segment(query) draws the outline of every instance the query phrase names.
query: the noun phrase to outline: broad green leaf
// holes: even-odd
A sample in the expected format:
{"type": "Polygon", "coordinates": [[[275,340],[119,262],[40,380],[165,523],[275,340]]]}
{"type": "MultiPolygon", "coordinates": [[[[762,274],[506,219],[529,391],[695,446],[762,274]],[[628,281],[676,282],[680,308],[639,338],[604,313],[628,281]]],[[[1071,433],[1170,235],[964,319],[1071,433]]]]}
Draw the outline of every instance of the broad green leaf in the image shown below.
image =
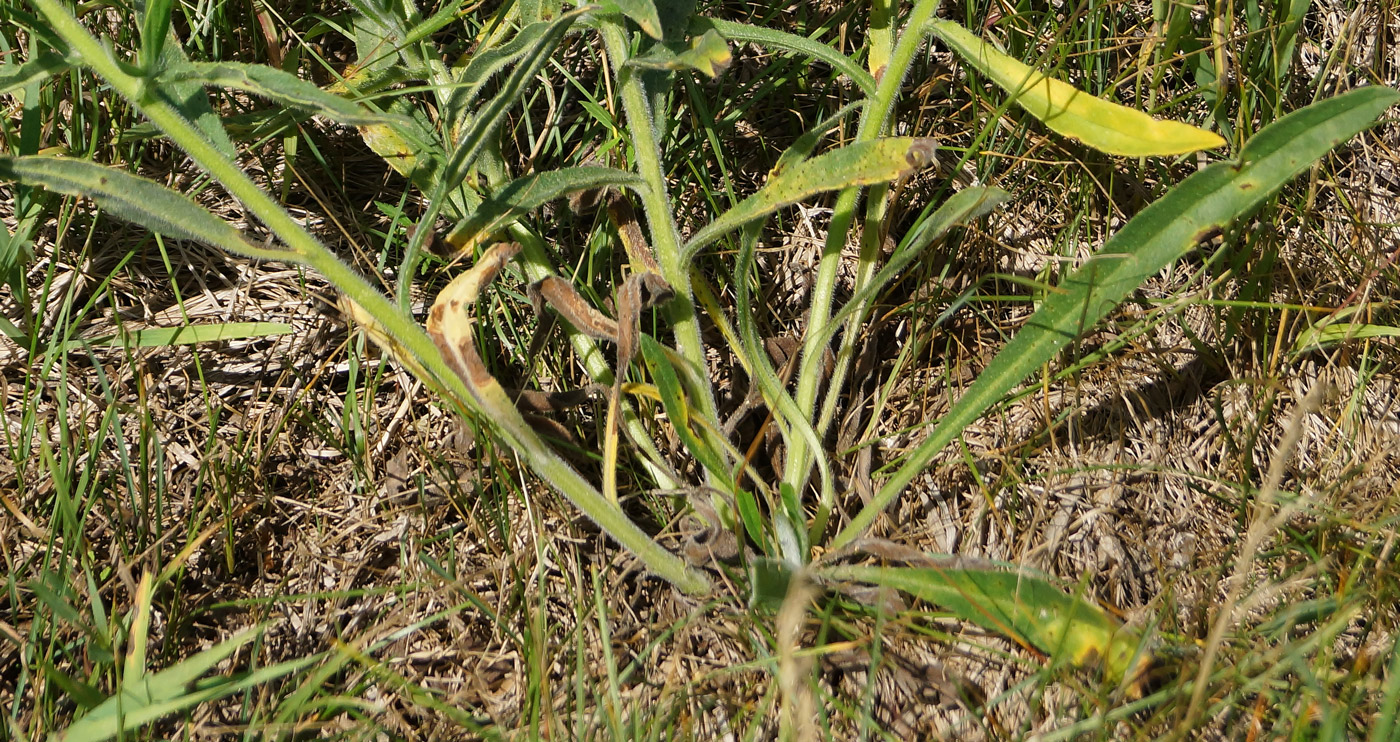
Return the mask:
{"type": "Polygon", "coordinates": [[[728,68],[732,60],[729,46],[723,37],[712,28],[702,34],[692,37],[688,42],[677,42],[673,45],[658,43],[645,55],[629,59],[627,65],[645,69],[679,70],[693,69],[710,78],[717,77],[728,68]]]}
{"type": "Polygon", "coordinates": [[[750,575],[750,584],[749,607],[760,607],[774,611],[778,610],[787,597],[792,580],[795,576],[792,566],[785,561],[764,557],[749,561],[750,575]]]}
{"type": "Polygon", "coordinates": [[[123,171],[82,160],[37,156],[0,157],[0,180],[9,180],[40,187],[60,194],[90,198],[101,207],[119,217],[165,235],[197,241],[246,256],[293,261],[295,257],[290,253],[258,246],[247,239],[241,231],[204,209],[187,197],[150,180],[123,171]]]}
{"type": "Polygon", "coordinates": [[[1015,640],[1077,667],[1102,667],[1107,678],[1116,683],[1131,672],[1134,676],[1148,657],[1140,651],[1141,637],[1089,601],[1070,595],[1045,579],[1018,570],[991,564],[968,566],[963,560],[948,558],[947,566],[895,567],[839,566],[820,569],[819,575],[832,580],[860,582],[894,588],[951,611],[960,618],[1015,640]]]}
{"type": "Polygon", "coordinates": [[[60,53],[49,51],[40,54],[34,58],[21,64],[6,64],[0,67],[0,95],[12,94],[35,82],[41,82],[56,74],[63,72],[71,67],[66,57],[60,53]]]}
{"type": "Polygon", "coordinates": [[[476,99],[487,82],[510,65],[518,61],[538,45],[546,40],[553,30],[554,21],[537,21],[524,27],[506,42],[473,53],[465,62],[453,70],[453,75],[459,87],[453,90],[446,108],[449,121],[457,121],[456,117],[470,115],[469,107],[476,99]]]}
{"type": "Polygon", "coordinates": [[[934,139],[893,137],[848,145],[801,162],[774,170],[764,187],[697,232],[682,248],[684,259],[688,259],[722,235],[758,218],[817,194],[854,186],[862,186],[891,181],[928,166],[932,162],[935,148],[934,139]]]}
{"type": "Polygon", "coordinates": [[[487,199],[467,218],[458,223],[445,240],[458,249],[469,249],[487,240],[495,233],[523,215],[553,200],[573,192],[608,187],[622,187],[641,188],[645,182],[638,175],[613,168],[594,166],[582,166],[530,174],[515,180],[487,199]]]}
{"type": "Polygon", "coordinates": [[[187,82],[206,86],[238,89],[285,106],[308,110],[340,123],[360,126],[393,122],[394,117],[371,111],[356,103],[321,89],[314,84],[281,70],[265,65],[224,62],[213,63],[192,62],[163,71],[158,82],[187,82]]]}
{"type": "Polygon", "coordinates": [[[266,626],[259,624],[251,627],[215,646],[160,672],[140,676],[130,683],[123,683],[119,693],[110,697],[57,736],[62,742],[89,742],[110,738],[123,730],[130,729],[176,711],[192,706],[208,698],[190,689],[194,682],[218,664],[231,656],[242,646],[258,637],[266,626]]]}
{"type": "MultiPolygon", "coordinates": [[[[223,155],[231,160],[237,160],[236,150],[219,115],[213,110],[208,94],[198,82],[164,81],[149,88],[157,99],[169,105],[197,127],[203,134],[223,155]]],[[[190,60],[173,30],[167,30],[168,39],[162,46],[162,50],[156,64],[156,71],[171,69],[190,64],[190,60]]],[[[121,137],[126,137],[128,132],[123,132],[121,137]]]]}
{"type": "Polygon", "coordinates": [[[1400,93],[1385,87],[1367,87],[1307,106],[1267,126],[1243,147],[1239,161],[1215,163],[1187,178],[1160,199],[1144,209],[1103,245],[1098,254],[1062,282],[991,362],[920,445],[833,542],[834,549],[857,539],[945,445],[1034,371],[1094,325],[1144,281],[1238,219],[1250,213],[1271,194],[1334,147],[1371,125],[1378,115],[1400,98],[1400,93]]]}
{"type": "Polygon", "coordinates": [[[1226,142],[1218,135],[1180,122],[1158,120],[1143,112],[1097,98],[1044,74],[997,50],[956,23],[939,20],[930,23],[929,28],[963,58],[995,83],[1015,96],[1015,102],[1054,131],[1106,153],[1133,157],[1178,155],[1221,146],[1226,142]]]}
{"type": "Polygon", "coordinates": [[[754,43],[767,49],[784,51],[803,55],[830,65],[857,85],[866,96],[873,96],[877,90],[874,78],[857,64],[831,47],[803,36],[736,22],[704,18],[693,21],[690,28],[691,33],[700,34],[711,28],[717,30],[723,38],[736,42],[754,43]]]}

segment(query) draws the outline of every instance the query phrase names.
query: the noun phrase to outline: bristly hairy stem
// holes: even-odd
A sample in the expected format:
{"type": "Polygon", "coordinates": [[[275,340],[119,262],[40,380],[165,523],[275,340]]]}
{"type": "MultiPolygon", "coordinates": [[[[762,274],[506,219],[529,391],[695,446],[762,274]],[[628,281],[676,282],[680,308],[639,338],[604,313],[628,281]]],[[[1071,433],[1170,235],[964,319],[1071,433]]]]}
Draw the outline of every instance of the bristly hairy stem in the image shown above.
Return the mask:
{"type": "MultiPolygon", "coordinates": [[[[813,417],[821,381],[826,329],[831,320],[833,298],[843,249],[853,222],[860,192],[857,187],[842,192],[837,199],[813,290],[795,397],[798,407],[809,420],[813,417]]],[[[863,111],[855,138],[856,142],[872,140],[884,133],[904,76],[925,35],[924,27],[938,7],[938,0],[922,0],[912,8],[879,83],[875,97],[863,111]]],[[[812,457],[816,452],[808,451],[804,440],[796,437],[791,443],[782,480],[799,492],[803,491],[812,466],[812,457]]],[[[848,353],[837,367],[827,385],[829,395],[839,394],[851,358],[848,353]]],[[[862,250],[862,262],[857,274],[868,280],[879,253],[878,249],[872,251],[862,250]]],[[[823,434],[831,416],[824,415],[825,421],[817,427],[818,436],[823,434]]]]}
{"type": "Polygon", "coordinates": [[[702,380],[703,389],[699,399],[693,400],[701,414],[708,419],[716,419],[716,406],[707,371],[707,362],[695,309],[688,265],[681,248],[679,233],[673,217],[657,134],[653,126],[654,116],[641,78],[635,69],[627,67],[628,47],[622,28],[615,23],[605,20],[600,24],[607,54],[611,57],[636,162],[637,171],[646,183],[641,195],[652,247],[663,277],[675,291],[675,297],[666,304],[667,316],[672,326],[676,348],[683,359],[692,366],[692,377],[702,380]]]}

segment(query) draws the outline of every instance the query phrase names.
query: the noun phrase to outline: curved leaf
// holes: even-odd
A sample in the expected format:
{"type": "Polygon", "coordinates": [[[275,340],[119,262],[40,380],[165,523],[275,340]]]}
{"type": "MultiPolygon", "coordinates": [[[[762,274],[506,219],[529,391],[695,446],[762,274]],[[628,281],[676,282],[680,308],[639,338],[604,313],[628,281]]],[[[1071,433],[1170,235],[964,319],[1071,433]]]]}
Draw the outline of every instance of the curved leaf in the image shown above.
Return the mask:
{"type": "Polygon", "coordinates": [[[753,43],[768,49],[774,49],[803,55],[826,63],[849,78],[868,96],[873,96],[876,91],[875,78],[850,59],[829,46],[805,37],[773,29],[768,29],[741,23],[716,19],[696,19],[690,28],[693,34],[712,27],[729,41],[753,43]]]}
{"type": "Polygon", "coordinates": [[[210,63],[192,62],[166,70],[158,78],[160,82],[191,82],[213,87],[225,87],[241,90],[286,106],[308,110],[337,122],[354,125],[369,125],[396,121],[395,117],[371,111],[354,102],[323,90],[314,84],[289,73],[264,65],[227,62],[210,63]]]}
{"type": "Polygon", "coordinates": [[[641,188],[645,182],[638,175],[613,168],[597,166],[581,166],[526,175],[510,183],[486,200],[468,217],[459,222],[446,238],[447,242],[460,249],[472,248],[488,240],[493,233],[506,226],[521,216],[553,200],[573,192],[608,187],[622,187],[641,188]]]}
{"type": "Polygon", "coordinates": [[[1133,157],[1178,155],[1222,146],[1225,142],[1219,135],[1183,123],[1156,119],[1143,112],[1097,98],[1068,84],[1049,77],[998,50],[954,22],[931,21],[929,29],[984,75],[1015,96],[1015,102],[1054,131],[1106,153],[1133,157]]]}
{"type": "Polygon", "coordinates": [[[887,182],[927,166],[933,161],[935,141],[927,138],[892,137],[848,145],[790,166],[776,168],[763,188],[741,202],[696,233],[682,248],[683,260],[687,260],[700,250],[724,234],[781,208],[801,201],[813,195],[854,186],[862,186],[887,182]]]}
{"type": "Polygon", "coordinates": [[[1077,667],[1102,667],[1106,676],[1115,683],[1129,673],[1140,656],[1141,637],[1089,601],[1071,595],[1046,580],[1023,571],[988,563],[972,564],[960,559],[948,559],[946,566],[930,560],[931,566],[909,567],[836,566],[823,569],[818,573],[830,579],[862,582],[897,589],[951,611],[961,619],[1009,637],[1077,667]]]}
{"type": "Polygon", "coordinates": [[[1194,174],[1138,214],[1102,246],[1098,255],[1067,277],[986,368],[929,435],[834,541],[833,548],[850,543],[867,529],[881,510],[891,503],[939,451],[1000,398],[1101,319],[1142,282],[1262,203],[1269,195],[1330,150],[1366,128],[1400,96],[1390,88],[1368,87],[1310,105],[1267,126],[1245,145],[1237,162],[1218,162],[1194,174]]]}
{"type": "Polygon", "coordinates": [[[0,67],[0,95],[11,94],[35,82],[41,82],[54,75],[64,72],[71,67],[65,55],[48,50],[21,64],[6,64],[0,67]]]}
{"type": "Polygon", "coordinates": [[[40,156],[0,157],[0,178],[41,187],[60,194],[90,198],[104,209],[123,219],[168,236],[197,241],[243,255],[282,260],[296,260],[293,254],[270,248],[261,247],[249,241],[241,231],[206,210],[187,197],[155,182],[120,170],[81,160],[40,156]]]}

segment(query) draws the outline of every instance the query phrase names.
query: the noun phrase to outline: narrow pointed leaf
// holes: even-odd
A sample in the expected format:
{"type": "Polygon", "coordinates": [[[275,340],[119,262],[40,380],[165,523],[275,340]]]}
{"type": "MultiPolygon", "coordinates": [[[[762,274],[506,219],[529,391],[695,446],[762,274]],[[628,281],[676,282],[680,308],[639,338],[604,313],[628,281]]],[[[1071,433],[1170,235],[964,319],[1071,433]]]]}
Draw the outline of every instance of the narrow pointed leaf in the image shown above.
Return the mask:
{"type": "Polygon", "coordinates": [[[170,31],[171,15],[174,4],[173,0],[145,0],[140,56],[143,70],[149,74],[157,70],[170,31]]]}
{"type": "Polygon", "coordinates": [[[0,95],[11,94],[33,83],[41,82],[56,74],[66,71],[71,66],[64,55],[49,50],[21,64],[6,64],[0,67],[0,95]]]}
{"type": "Polygon", "coordinates": [[[716,476],[728,479],[728,470],[720,453],[713,448],[690,427],[691,408],[685,398],[680,378],[660,343],[649,336],[643,335],[640,340],[643,358],[660,394],[662,405],[685,450],[695,457],[704,468],[716,476]]]}
{"type": "Polygon", "coordinates": [[[85,346],[97,347],[165,347],[257,338],[289,334],[293,331],[293,326],[282,323],[260,322],[232,322],[226,323],[137,329],[95,338],[70,341],[65,347],[70,350],[85,346]]]}
{"type": "Polygon", "coordinates": [[[1190,176],[1135,217],[1103,245],[1098,255],[1067,277],[985,369],[930,434],[881,488],[871,501],[833,541],[836,549],[863,534],[877,515],[897,497],[939,451],[1014,387],[1100,320],[1142,282],[1187,253],[1198,244],[1254,210],[1275,191],[1334,147],[1371,125],[1377,116],[1400,98],[1400,93],[1385,87],[1367,87],[1307,106],[1267,126],[1245,145],[1237,162],[1218,162],[1190,176]]]}
{"type": "Polygon", "coordinates": [[[872,76],[849,58],[827,45],[797,34],[735,22],[707,18],[694,20],[691,25],[691,33],[701,33],[708,28],[713,28],[729,41],[754,43],[767,49],[783,51],[803,55],[830,65],[853,81],[866,96],[873,96],[876,91],[876,82],[872,76]]]}
{"type": "Polygon", "coordinates": [[[948,566],[892,567],[842,566],[823,569],[820,574],[829,579],[862,582],[897,589],[952,611],[957,617],[1030,646],[1077,667],[1102,667],[1107,677],[1115,682],[1125,677],[1139,657],[1140,636],[1083,598],[1072,596],[1045,579],[1021,571],[990,564],[968,565],[960,560],[948,559],[948,566]]]}
{"type": "Polygon", "coordinates": [[[102,208],[123,219],[168,236],[198,241],[244,255],[292,260],[291,254],[259,247],[247,240],[241,231],[204,209],[187,197],[148,179],[83,160],[38,156],[0,157],[0,180],[9,180],[40,187],[60,194],[90,198],[102,208]]]}
{"type": "Polygon", "coordinates": [[[191,62],[165,71],[160,77],[160,81],[196,83],[205,86],[237,89],[289,107],[304,109],[340,123],[355,125],[369,125],[395,121],[394,117],[371,111],[354,102],[323,90],[314,84],[289,73],[264,65],[225,62],[213,63],[191,62]]]}
{"type": "Polygon", "coordinates": [[[467,218],[457,224],[445,240],[458,249],[467,249],[479,245],[524,214],[534,210],[553,200],[577,191],[609,187],[641,188],[644,182],[640,177],[632,173],[608,167],[584,166],[543,172],[524,176],[510,183],[487,199],[467,218]]]}
{"type": "Polygon", "coordinates": [[[958,24],[947,21],[933,21],[929,28],[964,59],[996,84],[1014,95],[1017,104],[1058,133],[1081,141],[1091,147],[1110,154],[1138,157],[1178,155],[1221,146],[1225,143],[1220,136],[1184,123],[1156,119],[1143,112],[1097,98],[1068,84],[1052,78],[999,51],[958,24]]]}
{"type": "Polygon", "coordinates": [[[933,139],[892,137],[849,145],[783,168],[771,174],[764,187],[697,232],[682,248],[687,259],[724,234],[756,219],[820,193],[887,182],[927,166],[932,162],[935,145],[933,139]]]}

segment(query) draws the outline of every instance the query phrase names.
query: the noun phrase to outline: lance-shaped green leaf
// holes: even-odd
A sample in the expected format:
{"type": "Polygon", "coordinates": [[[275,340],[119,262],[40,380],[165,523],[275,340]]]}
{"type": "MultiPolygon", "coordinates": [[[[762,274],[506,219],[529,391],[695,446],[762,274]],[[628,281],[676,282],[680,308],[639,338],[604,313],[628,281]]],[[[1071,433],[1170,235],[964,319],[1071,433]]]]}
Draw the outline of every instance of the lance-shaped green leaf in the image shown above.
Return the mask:
{"type": "Polygon", "coordinates": [[[322,658],[319,654],[301,658],[263,668],[248,674],[231,678],[204,676],[212,669],[262,633],[266,625],[256,625],[217,645],[162,671],[141,676],[123,684],[119,691],[53,737],[60,742],[98,742],[174,713],[186,710],[202,703],[233,694],[299,671],[322,658]]]}
{"type": "Polygon", "coordinates": [[[1101,319],[1141,283],[1241,217],[1250,213],[1277,189],[1337,145],[1365,129],[1400,96],[1390,88],[1368,87],[1307,106],[1267,126],[1245,145],[1237,162],[1218,162],[1190,176],[1157,201],[1147,207],[1104,244],[1098,254],[1064,280],[985,369],[929,435],[833,542],[836,549],[863,534],[880,512],[893,501],[939,451],[994,403],[1101,319]]]}
{"type": "Polygon", "coordinates": [[[526,175],[512,182],[487,199],[467,218],[459,222],[445,240],[458,249],[471,248],[490,238],[492,234],[527,213],[553,200],[574,192],[607,187],[630,187],[636,189],[643,186],[644,181],[635,174],[613,168],[594,166],[581,166],[526,175]]]}
{"type": "Polygon", "coordinates": [[[141,68],[147,74],[153,74],[158,71],[163,51],[168,39],[171,21],[171,15],[174,4],[173,0],[145,0],[144,4],[143,28],[141,37],[142,47],[140,51],[141,68]]]}
{"type": "Polygon", "coordinates": [[[848,145],[799,163],[781,168],[772,173],[764,187],[697,232],[681,249],[686,260],[722,235],[756,219],[820,193],[857,186],[888,182],[927,166],[932,162],[936,145],[934,140],[925,138],[892,137],[848,145]]]}
{"type": "Polygon", "coordinates": [[[860,582],[894,588],[949,610],[959,618],[1008,637],[1077,667],[1102,667],[1106,677],[1115,683],[1131,672],[1135,676],[1150,656],[1140,650],[1141,637],[1098,607],[1081,598],[1069,594],[1047,580],[1013,568],[989,563],[971,564],[950,557],[944,565],[930,560],[929,566],[903,567],[839,566],[821,569],[818,574],[831,580],[860,582]]]}
{"type": "Polygon", "coordinates": [[[688,42],[658,43],[645,55],[628,60],[627,65],[647,69],[678,70],[693,69],[712,79],[723,73],[731,63],[732,59],[729,47],[724,38],[713,28],[691,38],[688,42]]]}
{"type": "Polygon", "coordinates": [[[504,43],[475,51],[464,63],[454,69],[452,74],[458,85],[453,91],[445,107],[447,112],[446,120],[455,122],[460,117],[470,116],[470,108],[486,84],[495,76],[528,54],[540,44],[545,42],[554,31],[554,21],[537,21],[527,25],[504,43]]]}
{"type": "Polygon", "coordinates": [[[60,194],[90,198],[102,208],[123,219],[168,236],[197,241],[251,257],[295,261],[294,254],[273,248],[260,246],[248,240],[241,231],[206,210],[187,197],[148,179],[83,160],[38,156],[0,157],[0,180],[9,180],[40,187],[60,194]]]}
{"type": "Polygon", "coordinates": [[[66,71],[71,66],[64,55],[50,51],[41,53],[32,59],[20,64],[6,64],[0,67],[0,95],[11,94],[35,82],[41,82],[54,75],[66,71]]]}
{"type": "Polygon", "coordinates": [[[733,484],[722,455],[691,429],[692,408],[686,400],[680,377],[662,346],[650,336],[641,335],[641,353],[655,384],[664,409],[685,449],[713,474],[721,478],[727,487],[733,484]]]}
{"type": "Polygon", "coordinates": [[[1300,334],[1293,347],[1294,353],[1330,346],[1344,341],[1400,337],[1400,327],[1362,323],[1340,323],[1331,325],[1310,327],[1300,334]]]}
{"type": "Polygon", "coordinates": [[[314,84],[284,71],[263,65],[223,62],[213,63],[192,62],[168,69],[160,75],[160,82],[189,82],[206,86],[233,88],[270,100],[281,105],[308,110],[337,122],[354,125],[369,125],[395,121],[394,117],[371,111],[356,103],[323,90],[314,84]]]}
{"type": "Polygon", "coordinates": [[[803,55],[827,63],[853,81],[866,96],[874,96],[876,89],[876,82],[870,74],[849,58],[827,45],[797,34],[725,20],[703,18],[692,21],[690,28],[691,34],[699,34],[711,28],[717,30],[723,38],[736,42],[746,42],[756,44],[770,50],[778,50],[803,55]]]}
{"type": "Polygon", "coordinates": [[[1070,85],[1050,77],[997,50],[956,23],[938,20],[928,24],[932,32],[989,79],[1015,96],[1015,102],[1054,131],[1106,153],[1133,157],[1178,155],[1221,146],[1226,142],[1218,135],[1180,122],[1158,120],[1143,112],[1097,98],[1070,85]]]}

